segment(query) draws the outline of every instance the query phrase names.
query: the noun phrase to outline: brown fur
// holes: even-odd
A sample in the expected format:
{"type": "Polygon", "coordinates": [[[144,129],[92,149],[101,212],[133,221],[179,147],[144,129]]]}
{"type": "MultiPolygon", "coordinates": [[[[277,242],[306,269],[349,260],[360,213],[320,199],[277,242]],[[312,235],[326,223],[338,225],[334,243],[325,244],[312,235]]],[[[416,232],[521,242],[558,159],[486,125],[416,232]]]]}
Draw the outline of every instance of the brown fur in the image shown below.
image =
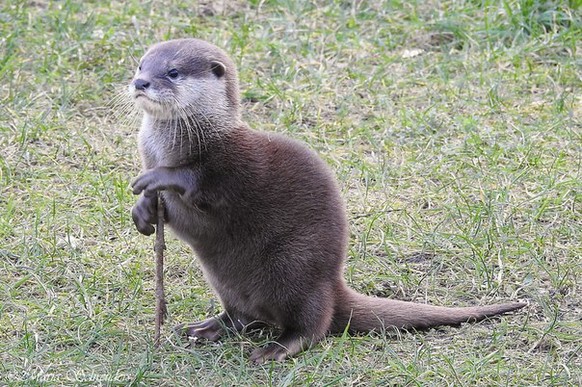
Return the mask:
{"type": "Polygon", "coordinates": [[[427,328],[443,324],[455,325],[522,308],[522,303],[463,308],[447,308],[364,296],[348,288],[341,274],[348,243],[348,224],[343,202],[334,176],[317,154],[298,142],[277,134],[252,131],[240,119],[236,70],[229,58],[219,49],[203,41],[188,39],[161,43],[149,50],[142,60],[142,70],[136,73],[131,89],[139,99],[157,98],[164,89],[168,103],[147,100],[140,103],[146,113],[140,134],[140,148],[145,172],[133,183],[134,193],[143,193],[132,212],[138,230],[147,235],[152,234],[155,221],[155,192],[163,191],[168,224],[178,236],[193,248],[208,281],[222,301],[224,313],[204,321],[181,326],[189,335],[217,341],[225,327],[240,330],[250,324],[260,322],[277,326],[283,330],[276,343],[255,350],[251,356],[252,361],[281,360],[302,350],[328,333],[343,332],[348,326],[350,331],[366,332],[386,328],[427,328]],[[182,114],[168,111],[176,98],[192,99],[182,114]],[[184,85],[213,89],[185,93],[184,85]],[[169,79],[167,73],[175,67],[183,78],[169,79]],[[149,83],[148,89],[135,90],[136,81],[149,83]],[[209,101],[205,96],[213,93],[215,100],[209,101]]]}

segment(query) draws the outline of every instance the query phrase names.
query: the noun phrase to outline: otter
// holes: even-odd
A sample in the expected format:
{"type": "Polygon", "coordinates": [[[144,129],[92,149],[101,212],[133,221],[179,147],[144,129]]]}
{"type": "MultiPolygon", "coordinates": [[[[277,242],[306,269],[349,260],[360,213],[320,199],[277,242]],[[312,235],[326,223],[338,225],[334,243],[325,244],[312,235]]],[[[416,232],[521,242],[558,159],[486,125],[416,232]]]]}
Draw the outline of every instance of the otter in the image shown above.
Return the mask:
{"type": "Polygon", "coordinates": [[[143,56],[129,88],[136,105],[144,112],[138,139],[144,172],[132,183],[133,193],[140,196],[132,210],[133,221],[141,234],[152,235],[157,219],[157,193],[161,193],[165,209],[165,220],[178,238],[191,246],[207,280],[221,301],[223,312],[204,321],[177,326],[181,333],[192,337],[218,340],[228,329],[240,331],[254,324],[267,324],[281,328],[281,333],[275,342],[254,350],[250,356],[251,362],[279,361],[296,354],[322,339],[327,334],[392,329],[424,329],[441,325],[457,325],[522,308],[526,303],[512,303],[473,307],[442,307],[361,295],[348,287],[342,274],[348,243],[348,220],[337,182],[330,169],[317,154],[302,143],[279,134],[251,130],[242,119],[236,66],[224,51],[205,41],[194,39],[178,39],[155,44],[143,56]]]}

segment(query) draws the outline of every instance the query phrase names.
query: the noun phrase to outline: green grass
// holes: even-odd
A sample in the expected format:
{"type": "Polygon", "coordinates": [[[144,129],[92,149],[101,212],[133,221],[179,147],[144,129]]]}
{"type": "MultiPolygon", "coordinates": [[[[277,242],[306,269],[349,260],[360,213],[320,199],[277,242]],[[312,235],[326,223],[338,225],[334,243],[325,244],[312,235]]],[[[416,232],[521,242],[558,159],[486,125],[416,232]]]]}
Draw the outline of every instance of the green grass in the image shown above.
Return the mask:
{"type": "Polygon", "coordinates": [[[268,1],[204,2],[198,6],[185,1],[132,2],[10,1],[0,4],[0,385],[458,385],[580,385],[582,381],[582,107],[582,12],[580,1],[489,0],[477,1],[268,1]],[[227,337],[219,343],[186,349],[169,333],[172,324],[204,318],[219,308],[188,249],[174,238],[169,240],[166,282],[170,315],[161,349],[153,350],[154,286],[152,240],[137,234],[128,213],[135,199],[127,185],[140,172],[136,143],[137,122],[111,114],[111,102],[126,85],[143,50],[155,41],[188,36],[204,38],[226,49],[239,66],[245,118],[255,129],[275,131],[303,140],[320,153],[336,172],[347,204],[352,232],[345,276],[353,287],[368,294],[446,305],[470,305],[526,299],[531,305],[517,314],[475,324],[388,337],[378,334],[332,337],[285,363],[251,367],[246,359],[253,348],[273,338],[270,334],[227,337]]]}

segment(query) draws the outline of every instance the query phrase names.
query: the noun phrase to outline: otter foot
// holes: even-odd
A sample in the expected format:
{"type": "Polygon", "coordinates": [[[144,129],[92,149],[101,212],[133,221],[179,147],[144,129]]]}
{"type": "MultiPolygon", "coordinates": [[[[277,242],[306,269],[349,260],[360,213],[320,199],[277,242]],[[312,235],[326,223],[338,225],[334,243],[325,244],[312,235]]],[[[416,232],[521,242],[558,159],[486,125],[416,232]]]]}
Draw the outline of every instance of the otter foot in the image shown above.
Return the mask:
{"type": "Polygon", "coordinates": [[[185,333],[188,338],[203,338],[210,341],[216,341],[225,333],[225,326],[218,316],[198,322],[177,325],[174,329],[180,335],[185,333]]]}
{"type": "Polygon", "coordinates": [[[203,338],[212,341],[216,341],[225,333],[229,330],[238,332],[248,327],[242,319],[234,318],[229,314],[225,312],[218,315],[202,321],[177,325],[174,329],[175,332],[181,335],[185,333],[189,338],[203,338]]]}
{"type": "Polygon", "coordinates": [[[279,337],[278,341],[270,344],[265,347],[256,349],[252,353],[249,360],[255,364],[262,364],[268,361],[284,361],[287,357],[295,355],[305,349],[309,344],[307,340],[299,334],[292,332],[285,332],[279,337]]]}
{"type": "Polygon", "coordinates": [[[249,359],[252,363],[259,365],[271,360],[278,361],[282,361],[286,359],[288,355],[287,349],[281,345],[277,343],[272,343],[265,347],[255,349],[252,353],[249,359]]]}

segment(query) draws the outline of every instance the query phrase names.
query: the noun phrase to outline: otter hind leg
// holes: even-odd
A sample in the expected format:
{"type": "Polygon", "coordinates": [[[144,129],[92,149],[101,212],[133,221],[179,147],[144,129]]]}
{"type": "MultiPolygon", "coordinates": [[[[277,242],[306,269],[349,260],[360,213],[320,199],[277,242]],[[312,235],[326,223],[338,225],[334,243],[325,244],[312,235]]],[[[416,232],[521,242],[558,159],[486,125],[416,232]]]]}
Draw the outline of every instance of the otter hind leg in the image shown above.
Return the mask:
{"type": "Polygon", "coordinates": [[[268,361],[282,361],[289,357],[293,356],[324,338],[330,327],[332,314],[331,306],[325,303],[315,302],[316,299],[311,299],[311,302],[303,305],[303,310],[299,312],[299,308],[291,309],[295,311],[294,315],[289,315],[283,320],[288,322],[283,328],[281,335],[273,342],[264,347],[255,349],[251,354],[250,361],[255,364],[262,364],[268,361]]]}

